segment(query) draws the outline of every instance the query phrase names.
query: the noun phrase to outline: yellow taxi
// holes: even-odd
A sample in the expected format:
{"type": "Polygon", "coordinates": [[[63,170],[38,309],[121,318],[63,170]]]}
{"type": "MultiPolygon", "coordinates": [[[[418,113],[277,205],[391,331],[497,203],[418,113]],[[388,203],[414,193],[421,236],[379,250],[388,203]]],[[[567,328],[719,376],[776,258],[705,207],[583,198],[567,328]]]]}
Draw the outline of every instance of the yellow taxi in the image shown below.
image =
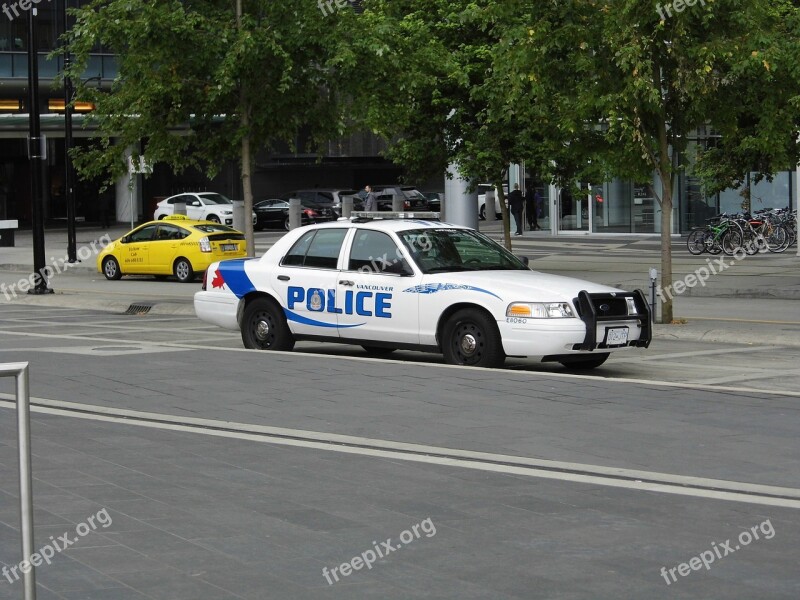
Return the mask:
{"type": "Polygon", "coordinates": [[[223,259],[246,257],[246,244],[244,234],[228,226],[217,223],[190,219],[184,215],[171,215],[159,221],[148,222],[134,229],[105,247],[97,259],[97,268],[108,280],[118,280],[124,275],[147,275],[164,276],[173,275],[181,282],[192,282],[197,274],[204,272],[210,264],[223,259]]]}

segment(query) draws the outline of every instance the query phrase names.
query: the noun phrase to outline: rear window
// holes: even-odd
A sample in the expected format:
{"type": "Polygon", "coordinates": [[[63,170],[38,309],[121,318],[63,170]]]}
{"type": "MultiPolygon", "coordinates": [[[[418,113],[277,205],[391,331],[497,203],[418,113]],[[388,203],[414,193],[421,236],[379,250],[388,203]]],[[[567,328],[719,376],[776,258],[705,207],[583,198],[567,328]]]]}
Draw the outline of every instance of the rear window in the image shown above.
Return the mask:
{"type": "Polygon", "coordinates": [[[343,241],[347,231],[346,229],[321,229],[306,233],[298,240],[283,259],[282,266],[301,266],[315,268],[336,269],[343,241]]]}
{"type": "Polygon", "coordinates": [[[238,232],[234,229],[225,225],[219,224],[207,223],[209,224],[200,224],[191,226],[195,229],[205,233],[228,232],[236,233],[238,232]]]}

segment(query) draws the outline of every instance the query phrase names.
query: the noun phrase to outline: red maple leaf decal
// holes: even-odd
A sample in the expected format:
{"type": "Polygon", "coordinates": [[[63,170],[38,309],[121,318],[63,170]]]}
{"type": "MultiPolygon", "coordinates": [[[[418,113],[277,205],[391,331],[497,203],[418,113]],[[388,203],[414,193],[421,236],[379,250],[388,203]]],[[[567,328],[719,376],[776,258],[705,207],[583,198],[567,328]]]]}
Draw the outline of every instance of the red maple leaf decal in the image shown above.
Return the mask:
{"type": "Polygon", "coordinates": [[[214,278],[212,280],[212,288],[223,288],[225,283],[223,278],[218,268],[215,272],[214,278]]]}

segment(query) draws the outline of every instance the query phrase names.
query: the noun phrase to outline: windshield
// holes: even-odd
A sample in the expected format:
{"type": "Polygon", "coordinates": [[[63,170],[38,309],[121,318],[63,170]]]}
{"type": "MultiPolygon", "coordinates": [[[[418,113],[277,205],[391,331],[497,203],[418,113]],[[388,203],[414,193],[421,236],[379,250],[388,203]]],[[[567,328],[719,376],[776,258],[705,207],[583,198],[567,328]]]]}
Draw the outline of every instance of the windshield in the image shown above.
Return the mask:
{"type": "Polygon", "coordinates": [[[462,271],[503,270],[529,270],[526,266],[516,257],[494,241],[473,230],[440,228],[442,229],[423,229],[401,232],[400,237],[422,272],[427,274],[434,273],[462,271]]]}
{"type": "Polygon", "coordinates": [[[210,193],[208,194],[202,194],[201,197],[206,203],[211,204],[232,204],[232,201],[223,195],[214,193],[210,193]]]}

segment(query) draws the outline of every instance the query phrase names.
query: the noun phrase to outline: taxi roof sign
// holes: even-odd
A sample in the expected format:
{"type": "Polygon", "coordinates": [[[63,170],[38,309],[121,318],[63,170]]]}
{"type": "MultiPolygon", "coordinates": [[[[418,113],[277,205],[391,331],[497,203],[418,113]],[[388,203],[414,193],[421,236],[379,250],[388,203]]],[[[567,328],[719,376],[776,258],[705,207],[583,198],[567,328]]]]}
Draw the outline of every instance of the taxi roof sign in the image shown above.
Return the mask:
{"type": "Polygon", "coordinates": [[[173,214],[165,217],[161,220],[179,221],[180,220],[191,220],[187,215],[179,214],[173,214]]]}

